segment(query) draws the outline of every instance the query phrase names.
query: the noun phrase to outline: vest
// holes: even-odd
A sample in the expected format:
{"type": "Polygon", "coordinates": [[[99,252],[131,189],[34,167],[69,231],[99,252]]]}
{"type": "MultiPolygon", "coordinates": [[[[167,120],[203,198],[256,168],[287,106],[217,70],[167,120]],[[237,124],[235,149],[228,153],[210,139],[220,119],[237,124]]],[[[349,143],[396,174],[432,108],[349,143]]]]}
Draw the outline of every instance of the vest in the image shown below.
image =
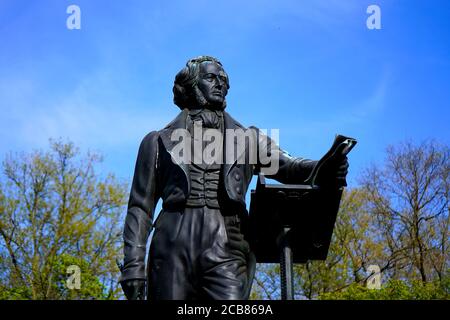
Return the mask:
{"type": "MultiPolygon", "coordinates": [[[[220,163],[206,164],[203,158],[201,163],[192,163],[189,165],[190,173],[191,187],[190,194],[185,205],[188,207],[206,207],[219,209],[218,194],[221,166],[222,167],[220,163]]],[[[189,113],[187,128],[193,138],[193,133],[194,121],[202,121],[202,122],[209,121],[213,118],[213,121],[223,135],[223,116],[218,112],[214,116],[215,111],[205,110],[191,110],[189,113]],[[208,120],[204,120],[203,116],[207,116],[208,120]]],[[[210,142],[203,141],[202,146],[203,146],[202,153],[204,149],[210,142]]],[[[192,147],[192,155],[200,150],[195,150],[192,147]]],[[[221,141],[219,146],[223,147],[223,141],[221,141]]],[[[208,128],[203,127],[203,132],[208,128]]],[[[194,144],[194,139],[192,139],[192,144],[194,144]]],[[[209,126],[211,124],[205,124],[209,126]]]]}

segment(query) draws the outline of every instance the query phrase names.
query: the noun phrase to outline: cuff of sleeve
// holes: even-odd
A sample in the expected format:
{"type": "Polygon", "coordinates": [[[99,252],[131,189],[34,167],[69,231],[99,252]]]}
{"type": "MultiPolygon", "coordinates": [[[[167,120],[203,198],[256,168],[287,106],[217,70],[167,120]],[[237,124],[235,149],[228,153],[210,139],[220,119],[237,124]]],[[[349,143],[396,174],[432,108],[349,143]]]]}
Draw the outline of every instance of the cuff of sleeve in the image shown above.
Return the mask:
{"type": "Polygon", "coordinates": [[[127,280],[138,279],[146,279],[145,266],[145,255],[146,251],[145,247],[131,247],[125,244],[124,253],[124,266],[123,266],[119,282],[127,280]]]}
{"type": "Polygon", "coordinates": [[[123,270],[119,278],[119,282],[121,282],[131,280],[146,280],[145,273],[145,268],[138,268],[134,269],[129,269],[123,270]]]}

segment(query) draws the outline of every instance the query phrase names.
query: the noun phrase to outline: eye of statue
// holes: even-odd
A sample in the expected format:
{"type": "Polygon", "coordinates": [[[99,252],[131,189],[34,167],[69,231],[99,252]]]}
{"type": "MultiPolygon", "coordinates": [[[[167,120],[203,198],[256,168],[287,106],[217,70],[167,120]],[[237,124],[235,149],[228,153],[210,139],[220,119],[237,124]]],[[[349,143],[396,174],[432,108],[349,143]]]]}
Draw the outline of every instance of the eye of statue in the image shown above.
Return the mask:
{"type": "Polygon", "coordinates": [[[213,81],[215,77],[215,75],[211,73],[208,73],[204,75],[203,78],[204,79],[208,81],[213,81]]]}

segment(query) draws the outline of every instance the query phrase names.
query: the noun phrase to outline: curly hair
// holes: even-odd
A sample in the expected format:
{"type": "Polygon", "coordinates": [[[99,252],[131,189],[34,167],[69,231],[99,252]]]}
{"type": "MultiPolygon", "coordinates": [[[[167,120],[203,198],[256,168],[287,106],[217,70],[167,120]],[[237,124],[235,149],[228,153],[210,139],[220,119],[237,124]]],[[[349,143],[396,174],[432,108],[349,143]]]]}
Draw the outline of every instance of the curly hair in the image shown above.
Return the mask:
{"type": "MultiPolygon", "coordinates": [[[[174,96],[173,101],[181,110],[196,105],[205,106],[207,102],[197,85],[199,73],[199,67],[202,62],[212,62],[222,66],[221,62],[217,59],[210,56],[198,56],[200,57],[193,58],[187,61],[186,66],[178,72],[175,78],[173,89],[174,96]]],[[[228,76],[225,72],[226,78],[226,85],[228,89],[230,88],[228,76]]],[[[226,101],[225,98],[221,109],[225,109],[226,105],[226,101]]]]}

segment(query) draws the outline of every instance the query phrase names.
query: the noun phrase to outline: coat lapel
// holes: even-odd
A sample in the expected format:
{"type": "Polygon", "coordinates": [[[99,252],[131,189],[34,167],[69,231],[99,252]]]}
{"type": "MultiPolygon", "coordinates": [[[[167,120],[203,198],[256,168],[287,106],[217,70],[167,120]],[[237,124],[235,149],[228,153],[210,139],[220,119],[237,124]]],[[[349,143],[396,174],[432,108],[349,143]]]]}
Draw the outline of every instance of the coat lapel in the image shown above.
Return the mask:
{"type": "MultiPolygon", "coordinates": [[[[236,138],[233,134],[233,142],[227,142],[227,138],[226,130],[233,130],[240,129],[245,130],[241,125],[226,112],[224,110],[224,126],[225,130],[224,135],[224,164],[223,171],[225,180],[229,173],[229,172],[233,166],[242,155],[246,151],[242,148],[237,148],[238,143],[236,138]],[[231,161],[227,161],[226,154],[232,154],[231,161]],[[233,150],[226,149],[228,145],[233,146],[233,150]]],[[[231,138],[231,135],[227,137],[231,138]]]]}
{"type": "Polygon", "coordinates": [[[180,142],[178,141],[173,141],[171,138],[172,134],[175,129],[186,129],[186,124],[188,113],[188,109],[183,109],[183,111],[171,122],[163,129],[160,132],[160,136],[167,152],[171,155],[172,161],[181,167],[181,168],[185,174],[188,186],[188,190],[190,190],[190,174],[189,165],[186,163],[176,161],[177,157],[174,157],[172,151],[175,146],[180,142]]]}

